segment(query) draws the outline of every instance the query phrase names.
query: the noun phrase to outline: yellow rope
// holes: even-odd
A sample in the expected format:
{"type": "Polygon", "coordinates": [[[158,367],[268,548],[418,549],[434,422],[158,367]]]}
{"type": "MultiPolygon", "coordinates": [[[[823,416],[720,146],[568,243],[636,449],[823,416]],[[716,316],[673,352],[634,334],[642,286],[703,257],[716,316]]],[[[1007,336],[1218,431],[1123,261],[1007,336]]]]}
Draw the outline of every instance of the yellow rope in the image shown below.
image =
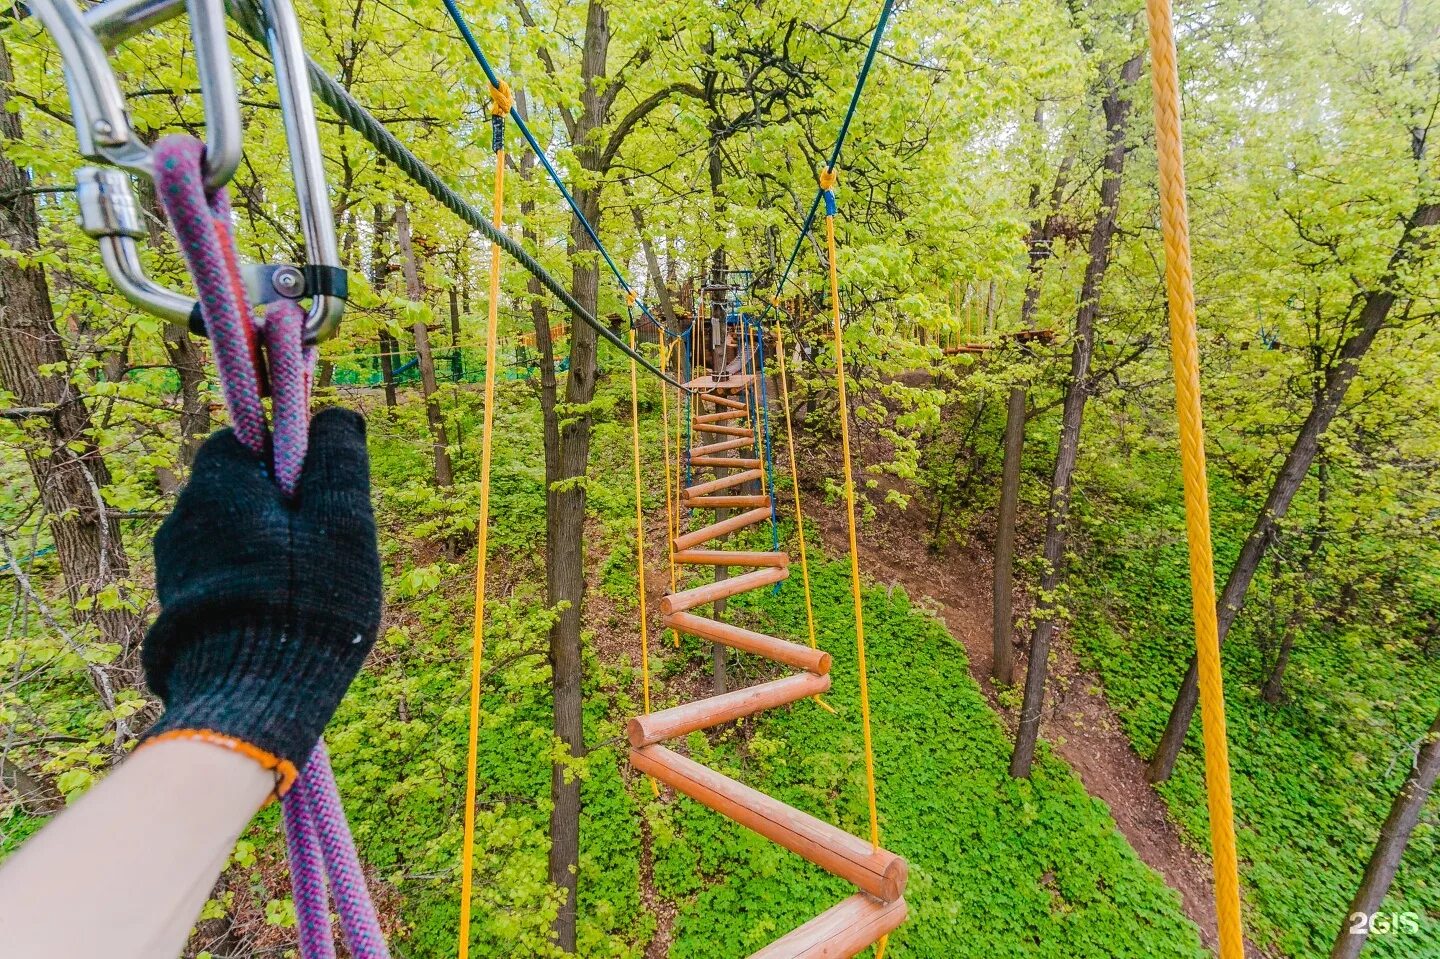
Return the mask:
{"type": "Polygon", "coordinates": [[[1173,367],[1176,387],[1200,695],[1218,925],[1221,959],[1243,959],[1244,952],[1224,700],[1218,633],[1200,387],[1196,323],[1183,156],[1178,68],[1169,0],[1147,0],[1167,286],[1173,367]]]}
{"type": "MultiPolygon", "coordinates": [[[[677,592],[676,564],[674,558],[674,539],[679,535],[676,523],[676,497],[672,496],[670,450],[670,420],[668,408],[668,391],[661,388],[662,408],[662,434],[667,516],[667,536],[668,562],[671,594],[677,592]]],[[[668,347],[665,343],[666,334],[663,328],[660,334],[661,356],[661,370],[667,369],[669,355],[679,341],[672,342],[668,347]]]]}
{"type": "MultiPolygon", "coordinates": [[[[632,421],[632,455],[635,502],[635,543],[640,622],[643,713],[650,714],[650,677],[648,643],[648,623],[645,566],[646,560],[640,435],[638,409],[638,365],[633,355],[630,360],[631,407],[632,421]]],[[[633,352],[637,344],[633,324],[629,332],[629,344],[633,352]]],[[[659,795],[658,785],[652,777],[650,781],[653,794],[659,795]]]]}
{"type": "MultiPolygon", "coordinates": [[[[786,435],[798,541],[798,549],[804,594],[809,644],[812,649],[818,648],[807,552],[801,496],[790,409],[790,398],[782,328],[777,300],[777,310],[775,324],[776,349],[782,393],[786,435]]],[[[817,694],[813,701],[833,714],[834,709],[817,694]]]]}
{"type": "MultiPolygon", "coordinates": [[[[841,430],[845,496],[847,509],[851,580],[855,627],[870,824],[870,841],[878,849],[880,844],[874,759],[864,631],[863,603],[861,590],[854,483],[848,423],[848,407],[838,282],[838,273],[834,215],[826,214],[827,253],[837,379],[838,408],[841,430]]],[[[828,169],[821,177],[821,185],[829,190],[835,182],[834,172],[828,169]]]]}
{"type": "MultiPolygon", "coordinates": [[[[479,729],[484,638],[485,593],[488,544],[488,526],[497,370],[497,347],[501,268],[501,248],[493,242],[490,251],[485,376],[480,478],[480,501],[477,522],[477,559],[472,646],[468,744],[463,837],[460,913],[458,937],[458,959],[468,959],[472,907],[479,729]]],[[[502,147],[495,151],[495,169],[492,222],[498,230],[503,224],[505,151],[502,147]]],[[[492,113],[503,117],[514,97],[503,80],[499,88],[492,88],[492,113]]]]}

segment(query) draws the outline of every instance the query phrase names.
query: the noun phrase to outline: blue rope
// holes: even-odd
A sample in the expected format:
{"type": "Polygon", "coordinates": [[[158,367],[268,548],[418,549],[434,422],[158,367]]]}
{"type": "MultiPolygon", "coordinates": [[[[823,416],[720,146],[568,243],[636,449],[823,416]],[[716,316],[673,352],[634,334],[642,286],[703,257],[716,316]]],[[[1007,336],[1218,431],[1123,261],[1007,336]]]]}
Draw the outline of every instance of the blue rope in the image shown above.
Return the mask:
{"type": "MultiPolygon", "coordinates": [[[[832,170],[836,168],[851,125],[893,9],[894,0],[885,0],[865,58],[826,169],[832,170]]],[[[822,197],[826,200],[827,215],[836,215],[834,192],[817,189],[785,270],[775,288],[775,297],[782,293],[803,246],[805,238],[810,234],[822,197]]]]}
{"type": "Polygon", "coordinates": [[[760,410],[762,426],[762,441],[770,501],[772,540],[772,550],[779,552],[779,535],[771,436],[768,415],[768,401],[765,371],[764,330],[757,320],[747,320],[748,325],[754,328],[756,335],[756,355],[755,360],[758,380],[757,391],[757,404],[760,410]]]}
{"type": "MultiPolygon", "coordinates": [[[[596,247],[627,297],[634,294],[641,312],[657,326],[673,337],[680,335],[660,322],[635,292],[617,265],[596,231],[584,214],[520,113],[517,106],[511,106],[510,115],[537,158],[596,247]]],[[[499,87],[500,79],[476,39],[455,0],[443,0],[445,6],[478,64],[492,87],[499,87]]]]}

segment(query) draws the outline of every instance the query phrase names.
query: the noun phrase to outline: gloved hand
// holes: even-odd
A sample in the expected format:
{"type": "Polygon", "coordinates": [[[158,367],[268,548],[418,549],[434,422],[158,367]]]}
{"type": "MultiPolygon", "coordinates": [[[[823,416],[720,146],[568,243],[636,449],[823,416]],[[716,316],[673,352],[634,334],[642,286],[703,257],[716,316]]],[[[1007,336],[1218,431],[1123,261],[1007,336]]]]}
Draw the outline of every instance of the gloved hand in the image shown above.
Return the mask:
{"type": "Polygon", "coordinates": [[[227,428],[212,435],[198,452],[189,482],[154,540],[160,613],[143,643],[142,661],[148,685],[166,703],[165,713],[144,738],[200,738],[246,753],[277,773],[277,792],[283,793],[294,780],[373,645],[380,621],[381,575],[369,489],[369,466],[363,418],[351,411],[331,407],[312,419],[308,453],[295,499],[285,499],[261,462],[227,428]]]}

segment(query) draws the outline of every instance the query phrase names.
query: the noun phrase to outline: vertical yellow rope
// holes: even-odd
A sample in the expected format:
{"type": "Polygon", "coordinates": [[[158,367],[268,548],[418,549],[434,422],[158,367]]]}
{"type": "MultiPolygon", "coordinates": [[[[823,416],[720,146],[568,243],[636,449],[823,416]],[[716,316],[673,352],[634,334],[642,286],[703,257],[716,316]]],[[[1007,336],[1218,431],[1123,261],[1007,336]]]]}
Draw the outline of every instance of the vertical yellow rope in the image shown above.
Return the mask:
{"type": "MultiPolygon", "coordinates": [[[[854,481],[848,420],[848,406],[839,295],[835,216],[826,212],[826,233],[829,281],[837,378],[838,410],[841,430],[845,496],[847,509],[852,595],[855,623],[859,683],[865,756],[871,844],[878,848],[880,843],[866,653],[864,631],[863,600],[861,591],[854,481]]],[[[821,173],[821,187],[827,190],[833,189],[836,175],[834,169],[827,169],[821,173]]]]}
{"type": "MultiPolygon", "coordinates": [[[[675,497],[672,497],[671,476],[668,393],[662,385],[661,393],[662,405],[662,422],[661,431],[663,446],[663,458],[665,473],[665,483],[667,514],[667,551],[671,594],[677,591],[674,540],[677,535],[675,497]]],[[[669,353],[676,343],[666,346],[665,339],[666,335],[663,329],[659,333],[661,350],[660,366],[663,371],[667,368],[669,353]]]]}
{"type": "MultiPolygon", "coordinates": [[[[638,364],[632,355],[630,362],[631,407],[632,429],[632,455],[635,510],[635,544],[640,623],[643,713],[650,714],[650,677],[648,643],[648,620],[645,564],[646,560],[640,435],[638,411],[638,364]]],[[[632,324],[629,334],[629,342],[632,352],[636,349],[636,335],[632,324]]],[[[652,777],[650,782],[653,793],[658,796],[658,785],[652,777]]]]}
{"type": "MultiPolygon", "coordinates": [[[[648,630],[645,570],[645,540],[641,459],[641,449],[638,412],[638,366],[633,356],[630,361],[632,437],[632,458],[635,510],[636,561],[640,617],[643,687],[643,710],[647,715],[650,711],[650,689],[648,655],[648,630]]],[[[632,326],[629,336],[631,349],[636,349],[635,333],[632,326]]]]}
{"type": "MultiPolygon", "coordinates": [[[[803,585],[809,645],[813,649],[817,648],[816,627],[808,565],[808,559],[796,453],[794,444],[783,333],[777,298],[775,302],[776,308],[775,332],[778,367],[782,392],[789,468],[792,484],[795,518],[798,540],[798,549],[803,585]]],[[[833,714],[834,709],[817,694],[813,701],[833,714]]]]}
{"type": "Polygon", "coordinates": [[[1197,336],[1183,154],[1178,70],[1170,0],[1147,0],[1167,287],[1173,368],[1176,387],[1194,618],[1220,952],[1222,959],[1243,959],[1244,951],[1223,687],[1217,619],[1200,388],[1197,336]]]}
{"type": "MultiPolygon", "coordinates": [[[[468,959],[473,891],[474,843],[476,810],[478,747],[484,638],[485,593],[488,545],[488,525],[497,366],[498,319],[501,270],[501,250],[498,243],[492,243],[490,249],[484,399],[480,476],[480,500],[477,521],[477,558],[472,645],[468,743],[461,872],[461,893],[458,938],[458,959],[468,959]]],[[[505,151],[499,138],[503,132],[503,119],[509,112],[514,97],[507,83],[491,88],[491,113],[496,119],[497,138],[492,213],[492,223],[498,230],[503,224],[505,170],[505,151]]]]}

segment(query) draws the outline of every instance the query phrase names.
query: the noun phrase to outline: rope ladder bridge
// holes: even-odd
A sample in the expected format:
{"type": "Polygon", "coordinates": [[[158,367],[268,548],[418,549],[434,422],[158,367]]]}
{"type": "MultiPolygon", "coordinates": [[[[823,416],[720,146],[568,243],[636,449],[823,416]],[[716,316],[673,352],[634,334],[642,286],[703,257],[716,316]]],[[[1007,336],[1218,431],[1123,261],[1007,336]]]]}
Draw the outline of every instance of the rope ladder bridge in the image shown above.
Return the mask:
{"type": "MultiPolygon", "coordinates": [[[[856,524],[836,242],[838,161],[893,9],[893,0],[884,1],[831,155],[784,271],[761,318],[740,317],[733,362],[701,373],[699,311],[693,311],[690,329],[670,330],[653,315],[613,259],[516,108],[507,84],[494,72],[454,0],[442,1],[490,83],[495,183],[488,217],[447,184],[305,54],[290,0],[232,0],[229,13],[255,39],[267,43],[274,62],[309,263],[238,268],[232,251],[226,280],[231,295],[247,294],[227,307],[233,328],[224,351],[237,355],[258,331],[272,376],[283,362],[284,406],[276,405],[273,430],[288,465],[304,457],[300,447],[313,344],[332,334],[346,301],[310,90],[403,173],[492,243],[458,955],[469,959],[495,371],[501,252],[516,260],[571,312],[629,358],[644,713],[627,724],[632,766],[856,886],[854,894],[753,955],[752,959],[844,959],[873,946],[883,957],[889,933],[905,922],[908,864],[881,845],[856,524]],[[831,686],[831,656],[818,648],[792,426],[780,299],[823,203],[870,834],[862,839],[681,755],[665,744],[681,736],[811,698],[820,709],[831,686]],[[659,609],[666,627],[796,669],[793,675],[651,713],[638,377],[642,367],[679,391],[671,421],[669,394],[662,388],[670,588],[659,609]],[[503,230],[506,122],[517,127],[612,271],[632,316],[627,344],[503,230]],[[762,316],[774,313],[772,332],[783,411],[808,630],[808,646],[696,611],[756,589],[775,588],[790,577],[791,557],[779,547],[762,316]],[[660,366],[635,348],[635,307],[660,330],[660,366]],[[722,548],[733,533],[770,521],[772,548],[767,551],[722,548]],[[716,581],[679,590],[677,566],[716,570],[716,581]],[[694,530],[681,529],[684,510],[715,511],[714,521],[694,530]],[[264,316],[250,317],[248,307],[271,304],[264,316]]],[[[142,236],[128,174],[155,177],[154,160],[133,134],[107,52],[122,41],[183,10],[189,11],[207,117],[204,153],[194,152],[197,209],[210,197],[215,211],[193,246],[213,259],[233,246],[222,190],[238,165],[242,138],[221,0],[107,0],[82,12],[74,0],[33,0],[32,6],[62,51],[81,154],[111,168],[83,167],[77,174],[83,227],[101,246],[107,270],[120,290],[148,312],[215,337],[217,316],[144,276],[136,241],[142,236]]],[[[1175,53],[1167,0],[1149,0],[1173,341],[1183,444],[1222,959],[1243,959],[1211,574],[1175,53]]],[[[327,878],[351,953],[360,959],[388,956],[321,745],[289,796],[286,824],[296,826],[289,853],[301,912],[303,959],[336,955],[325,903],[327,878]]],[[[264,448],[267,429],[257,394],[246,393],[231,412],[261,410],[254,418],[255,443],[264,448]]],[[[221,378],[233,384],[249,375],[243,362],[221,378]]]]}

